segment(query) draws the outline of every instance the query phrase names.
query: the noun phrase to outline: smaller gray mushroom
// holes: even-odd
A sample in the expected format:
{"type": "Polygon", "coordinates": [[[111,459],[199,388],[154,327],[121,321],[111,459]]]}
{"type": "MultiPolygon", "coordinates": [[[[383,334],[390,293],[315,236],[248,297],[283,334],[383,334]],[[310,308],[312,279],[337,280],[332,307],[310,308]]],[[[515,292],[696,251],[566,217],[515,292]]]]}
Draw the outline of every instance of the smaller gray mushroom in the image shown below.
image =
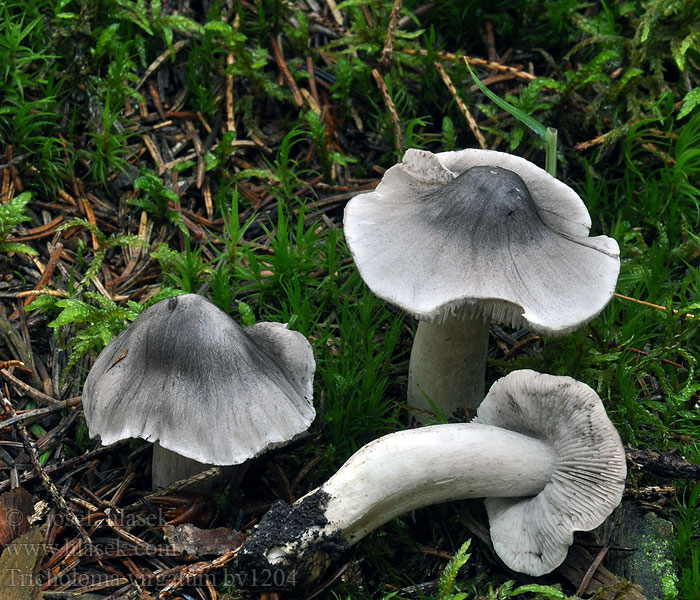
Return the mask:
{"type": "Polygon", "coordinates": [[[409,367],[408,405],[423,411],[431,411],[429,398],[448,416],[461,406],[476,408],[484,395],[486,356],[490,321],[526,328],[547,335],[562,335],[575,330],[598,315],[612,298],[619,270],[619,249],[616,241],[606,236],[589,237],[590,216],[580,197],[572,189],[526,159],[500,152],[472,149],[434,154],[409,148],[400,163],[388,169],[375,190],[355,197],[346,205],[344,221],[345,236],[361,276],[374,293],[419,319],[409,367]]]}
{"type": "Polygon", "coordinates": [[[152,467],[153,489],[164,487],[215,465],[238,465],[266,451],[286,444],[305,431],[316,416],[311,397],[315,362],[310,344],[302,334],[290,330],[283,324],[262,322],[242,328],[215,305],[198,295],[187,294],[159,302],[145,310],[130,326],[111,341],[98,357],[87,378],[83,393],[83,405],[91,438],[99,436],[105,445],[127,438],[141,438],[155,443],[152,467]]]}
{"type": "Polygon", "coordinates": [[[514,570],[536,576],[550,572],[564,560],[576,530],[590,530],[600,525],[621,501],[626,474],[625,454],[619,435],[605,413],[601,400],[590,387],[573,379],[518,370],[495,382],[480,407],[474,422],[428,426],[388,434],[363,446],[325,483],[290,506],[277,504],[261,521],[245,543],[238,558],[240,570],[275,569],[297,576],[297,583],[315,580],[340,553],[392,518],[424,506],[459,499],[485,497],[494,549],[507,566],[514,570]]]}

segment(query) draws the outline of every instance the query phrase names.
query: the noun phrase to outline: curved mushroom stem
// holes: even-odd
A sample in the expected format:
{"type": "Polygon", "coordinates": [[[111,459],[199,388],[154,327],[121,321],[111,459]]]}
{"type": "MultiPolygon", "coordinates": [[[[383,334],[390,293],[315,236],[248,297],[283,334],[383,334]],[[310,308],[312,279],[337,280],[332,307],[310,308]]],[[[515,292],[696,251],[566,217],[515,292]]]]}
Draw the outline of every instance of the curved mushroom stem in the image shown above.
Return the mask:
{"type": "Polygon", "coordinates": [[[353,544],[375,529],[393,518],[411,510],[437,503],[466,498],[491,497],[516,497],[533,496],[540,492],[550,480],[554,465],[554,451],[547,443],[532,437],[489,425],[471,424],[449,424],[432,426],[388,434],[366,445],[353,455],[320,489],[330,496],[325,512],[328,523],[326,530],[341,530],[349,543],[353,544]]]}
{"type": "Polygon", "coordinates": [[[488,345],[489,323],[481,316],[470,317],[450,316],[440,323],[420,321],[416,332],[410,359],[407,401],[408,406],[417,410],[412,412],[418,422],[425,421],[425,412],[434,413],[428,398],[447,416],[451,416],[459,407],[476,408],[484,398],[485,375],[488,345]]]}
{"type": "Polygon", "coordinates": [[[269,568],[280,569],[310,582],[319,576],[336,553],[357,542],[370,532],[393,518],[411,510],[437,503],[467,498],[488,497],[527,497],[537,495],[551,479],[555,462],[554,450],[546,443],[530,436],[493,426],[477,424],[451,424],[429,426],[386,435],[362,447],[324,484],[299,500],[285,511],[270,511],[243,547],[239,560],[239,569],[269,568]],[[304,527],[293,527],[304,522],[304,527]]]}

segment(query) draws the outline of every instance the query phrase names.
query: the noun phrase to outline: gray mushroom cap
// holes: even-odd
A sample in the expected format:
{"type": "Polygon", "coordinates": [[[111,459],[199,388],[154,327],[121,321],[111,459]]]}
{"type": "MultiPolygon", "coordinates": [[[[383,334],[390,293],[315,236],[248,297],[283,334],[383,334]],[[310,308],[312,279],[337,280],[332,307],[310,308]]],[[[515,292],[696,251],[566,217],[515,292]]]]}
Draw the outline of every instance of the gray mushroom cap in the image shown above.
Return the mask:
{"type": "Polygon", "coordinates": [[[626,474],[625,454],[619,435],[607,416],[600,398],[590,387],[571,378],[541,374],[527,369],[513,372],[494,383],[478,410],[474,423],[496,426],[543,440],[553,448],[555,457],[554,472],[550,481],[538,495],[527,498],[485,498],[489,518],[491,535],[495,550],[512,569],[536,575],[548,573],[562,563],[573,540],[573,531],[588,531],[600,525],[621,501],[626,474]]]}
{"type": "Polygon", "coordinates": [[[287,443],[308,428],[315,416],[312,400],[312,386],[315,363],[311,346],[303,335],[277,323],[259,323],[242,328],[226,314],[201,296],[189,294],[161,301],[145,310],[130,326],[111,341],[99,356],[89,374],[83,390],[83,403],[90,436],[99,436],[105,445],[127,438],[143,438],[188,458],[204,463],[218,465],[236,465],[267,450],[287,443]]]}
{"type": "Polygon", "coordinates": [[[462,310],[516,326],[525,326],[544,334],[566,334],[595,317],[611,299],[619,271],[619,249],[615,240],[604,236],[588,237],[591,221],[582,199],[569,187],[525,159],[500,152],[475,149],[435,154],[410,148],[401,162],[388,170],[375,191],[354,197],[345,208],[344,233],[361,275],[374,293],[418,318],[437,322],[462,310]]]}

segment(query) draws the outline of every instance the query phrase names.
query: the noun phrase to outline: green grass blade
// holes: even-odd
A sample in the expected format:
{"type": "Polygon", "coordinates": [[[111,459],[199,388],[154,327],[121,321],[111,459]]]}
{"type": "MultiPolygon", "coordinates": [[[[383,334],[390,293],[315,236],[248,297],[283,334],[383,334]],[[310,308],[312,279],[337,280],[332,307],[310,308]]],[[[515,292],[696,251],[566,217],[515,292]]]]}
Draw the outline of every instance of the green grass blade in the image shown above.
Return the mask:
{"type": "Polygon", "coordinates": [[[557,130],[554,128],[544,126],[535,119],[523,111],[515,107],[494,93],[482,83],[473,71],[469,63],[465,60],[467,68],[474,82],[487,97],[498,106],[513,116],[542,138],[546,144],[546,169],[552,176],[556,176],[556,152],[557,130]]]}
{"type": "Polygon", "coordinates": [[[557,147],[557,128],[547,127],[545,136],[546,148],[546,163],[545,167],[548,173],[549,173],[554,177],[556,177],[557,147]]]}

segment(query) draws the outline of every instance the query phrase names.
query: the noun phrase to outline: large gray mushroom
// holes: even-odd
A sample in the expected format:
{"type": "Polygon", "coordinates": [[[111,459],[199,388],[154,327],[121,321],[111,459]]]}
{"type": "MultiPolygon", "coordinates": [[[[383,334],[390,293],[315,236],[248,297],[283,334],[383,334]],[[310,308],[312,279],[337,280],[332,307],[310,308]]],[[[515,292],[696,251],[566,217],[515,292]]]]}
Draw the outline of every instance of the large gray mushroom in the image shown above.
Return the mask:
{"type": "Polygon", "coordinates": [[[99,356],[88,376],[83,390],[83,403],[90,436],[99,436],[105,445],[127,438],[141,438],[155,443],[152,471],[154,489],[188,477],[213,465],[237,465],[265,451],[288,443],[308,428],[316,415],[312,400],[312,386],[315,363],[311,346],[302,334],[290,330],[283,324],[262,322],[242,328],[225,313],[201,296],[189,294],[161,301],[145,310],[130,326],[111,341],[99,356]]]}
{"type": "Polygon", "coordinates": [[[609,236],[588,237],[591,219],[580,197],[569,187],[525,159],[500,152],[473,149],[435,154],[410,148],[400,163],[387,170],[376,190],[354,197],[345,208],[344,233],[362,278],[375,294],[420,319],[409,364],[408,406],[430,411],[429,398],[448,416],[461,405],[476,408],[483,397],[489,320],[549,335],[561,335],[573,331],[598,315],[612,297],[619,271],[619,247],[609,236]]]}
{"type": "Polygon", "coordinates": [[[625,454],[618,434],[607,416],[599,397],[589,386],[568,377],[550,376],[523,369],[496,381],[483,401],[473,422],[430,426],[397,432],[375,439],[355,453],[327,482],[290,506],[276,504],[247,539],[237,561],[241,573],[264,569],[296,576],[296,584],[316,579],[340,553],[389,520],[404,513],[430,504],[467,498],[485,497],[494,549],[509,568],[535,576],[546,574],[563,562],[576,530],[590,530],[601,524],[621,500],[626,474],[625,454]]]}

